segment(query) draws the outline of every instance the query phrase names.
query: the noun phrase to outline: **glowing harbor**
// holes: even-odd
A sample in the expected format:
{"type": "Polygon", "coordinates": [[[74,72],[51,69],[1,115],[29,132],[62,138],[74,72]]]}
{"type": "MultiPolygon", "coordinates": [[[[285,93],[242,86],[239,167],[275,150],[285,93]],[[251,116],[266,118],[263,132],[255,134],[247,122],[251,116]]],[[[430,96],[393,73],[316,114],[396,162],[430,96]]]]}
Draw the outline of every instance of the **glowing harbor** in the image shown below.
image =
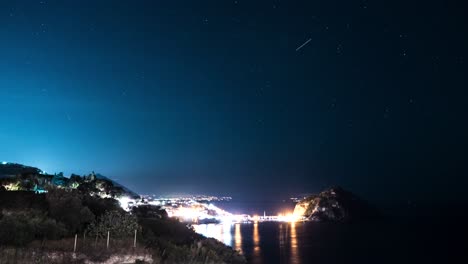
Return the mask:
{"type": "Polygon", "coordinates": [[[156,197],[145,195],[142,200],[135,200],[128,197],[123,197],[119,199],[120,204],[122,208],[128,211],[131,207],[146,204],[157,206],[159,206],[166,211],[169,217],[175,218],[182,222],[193,224],[222,223],[246,223],[269,222],[289,222],[306,221],[306,218],[301,215],[296,215],[291,212],[287,213],[282,213],[275,215],[267,215],[265,211],[263,215],[233,214],[213,204],[212,202],[223,201],[231,201],[231,197],[202,196],[182,197],[156,197]]]}

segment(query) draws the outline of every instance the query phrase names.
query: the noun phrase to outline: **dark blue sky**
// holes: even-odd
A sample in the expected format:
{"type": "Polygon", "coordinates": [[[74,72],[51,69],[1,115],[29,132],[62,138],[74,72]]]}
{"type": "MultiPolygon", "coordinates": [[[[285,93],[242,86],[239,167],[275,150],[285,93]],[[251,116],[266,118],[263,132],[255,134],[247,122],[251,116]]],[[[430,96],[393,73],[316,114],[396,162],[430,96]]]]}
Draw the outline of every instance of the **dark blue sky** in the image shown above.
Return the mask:
{"type": "Polygon", "coordinates": [[[331,185],[341,185],[369,198],[423,199],[429,195],[457,196],[466,180],[467,112],[467,6],[461,1],[304,1],[219,1],[3,1],[0,5],[0,159],[37,166],[47,171],[84,174],[94,170],[115,179],[140,193],[207,193],[259,198],[317,191],[331,185]]]}

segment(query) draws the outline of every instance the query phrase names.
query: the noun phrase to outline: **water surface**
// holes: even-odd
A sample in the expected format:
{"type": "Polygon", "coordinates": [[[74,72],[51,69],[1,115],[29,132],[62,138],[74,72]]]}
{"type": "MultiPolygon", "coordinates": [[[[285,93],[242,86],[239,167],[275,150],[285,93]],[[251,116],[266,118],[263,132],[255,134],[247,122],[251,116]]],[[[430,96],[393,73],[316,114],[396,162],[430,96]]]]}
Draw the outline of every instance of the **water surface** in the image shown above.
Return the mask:
{"type": "Polygon", "coordinates": [[[208,237],[213,237],[239,251],[245,255],[249,263],[259,264],[286,263],[298,264],[303,263],[458,263],[462,259],[467,260],[464,256],[466,241],[466,230],[465,226],[452,226],[446,222],[395,222],[362,223],[356,224],[306,222],[302,223],[290,223],[264,222],[248,224],[208,224],[195,226],[196,231],[208,237]],[[456,233],[464,227],[465,232],[456,233]]]}

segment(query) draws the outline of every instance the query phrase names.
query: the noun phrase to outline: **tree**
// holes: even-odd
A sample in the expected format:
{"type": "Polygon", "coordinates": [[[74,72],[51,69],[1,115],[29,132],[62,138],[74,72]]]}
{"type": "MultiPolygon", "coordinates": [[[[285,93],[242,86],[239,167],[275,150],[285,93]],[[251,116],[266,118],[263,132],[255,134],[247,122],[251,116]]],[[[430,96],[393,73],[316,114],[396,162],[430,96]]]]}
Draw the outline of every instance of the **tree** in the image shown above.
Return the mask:
{"type": "Polygon", "coordinates": [[[90,224],[88,228],[87,232],[94,236],[97,235],[101,237],[105,237],[109,231],[112,237],[121,238],[132,236],[135,230],[139,229],[136,217],[125,212],[119,211],[108,211],[97,220],[90,224]]]}
{"type": "Polygon", "coordinates": [[[18,217],[15,215],[10,216],[4,216],[0,221],[0,245],[10,245],[21,246],[25,245],[30,242],[34,239],[34,235],[32,226],[27,223],[27,218],[22,217],[18,217]]]}
{"type": "Polygon", "coordinates": [[[136,215],[139,218],[151,218],[164,219],[168,218],[168,215],[166,211],[159,206],[149,205],[140,205],[142,206],[133,207],[132,210],[132,214],[136,215]]]}
{"type": "Polygon", "coordinates": [[[49,218],[43,212],[32,210],[26,211],[10,212],[0,219],[0,245],[8,245],[23,246],[36,239],[57,239],[66,234],[66,230],[64,226],[54,220],[49,218]]]}
{"type": "Polygon", "coordinates": [[[118,201],[114,199],[110,198],[101,198],[94,196],[87,195],[83,195],[82,197],[83,205],[89,208],[93,214],[97,217],[99,217],[104,214],[108,211],[119,211],[119,210],[123,211],[123,210],[120,206],[118,201]]]}
{"type": "Polygon", "coordinates": [[[63,223],[68,227],[70,232],[73,233],[84,229],[85,225],[90,223],[95,219],[94,214],[90,211],[88,207],[83,206],[81,198],[76,192],[70,192],[63,190],[58,189],[52,191],[47,194],[46,198],[49,205],[49,215],[53,218],[63,223]]]}

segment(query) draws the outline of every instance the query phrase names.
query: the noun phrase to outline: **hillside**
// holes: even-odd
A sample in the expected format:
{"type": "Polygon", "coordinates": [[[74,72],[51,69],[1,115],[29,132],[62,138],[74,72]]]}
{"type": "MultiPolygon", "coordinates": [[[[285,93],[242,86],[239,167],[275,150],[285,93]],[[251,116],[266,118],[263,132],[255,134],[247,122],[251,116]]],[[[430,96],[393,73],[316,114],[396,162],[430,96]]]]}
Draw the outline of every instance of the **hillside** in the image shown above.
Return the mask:
{"type": "Polygon", "coordinates": [[[4,178],[13,177],[20,174],[39,174],[42,172],[38,168],[27,166],[20,164],[4,162],[0,163],[0,178],[4,178]]]}
{"type": "Polygon", "coordinates": [[[343,189],[340,187],[334,187],[321,192],[318,194],[307,197],[297,203],[294,210],[294,215],[306,217],[308,220],[315,221],[346,222],[355,221],[377,219],[381,216],[378,210],[352,193],[343,189]]]}
{"type": "Polygon", "coordinates": [[[93,173],[83,176],[73,174],[69,177],[65,177],[63,173],[53,174],[48,174],[37,168],[14,163],[0,163],[0,189],[4,189],[10,191],[33,191],[39,193],[43,193],[56,188],[69,190],[74,189],[78,190],[83,193],[98,196],[102,198],[118,198],[123,196],[127,196],[138,200],[139,195],[120,184],[102,175],[93,173]]]}
{"type": "Polygon", "coordinates": [[[0,263],[39,263],[43,264],[84,263],[156,263],[245,263],[245,257],[216,240],[206,238],[196,233],[185,224],[169,217],[161,207],[148,205],[133,206],[131,211],[124,211],[116,198],[122,196],[131,196],[135,193],[103,176],[92,174],[84,177],[73,175],[68,178],[61,174],[55,175],[46,174],[37,168],[12,163],[0,165],[0,263]]]}

